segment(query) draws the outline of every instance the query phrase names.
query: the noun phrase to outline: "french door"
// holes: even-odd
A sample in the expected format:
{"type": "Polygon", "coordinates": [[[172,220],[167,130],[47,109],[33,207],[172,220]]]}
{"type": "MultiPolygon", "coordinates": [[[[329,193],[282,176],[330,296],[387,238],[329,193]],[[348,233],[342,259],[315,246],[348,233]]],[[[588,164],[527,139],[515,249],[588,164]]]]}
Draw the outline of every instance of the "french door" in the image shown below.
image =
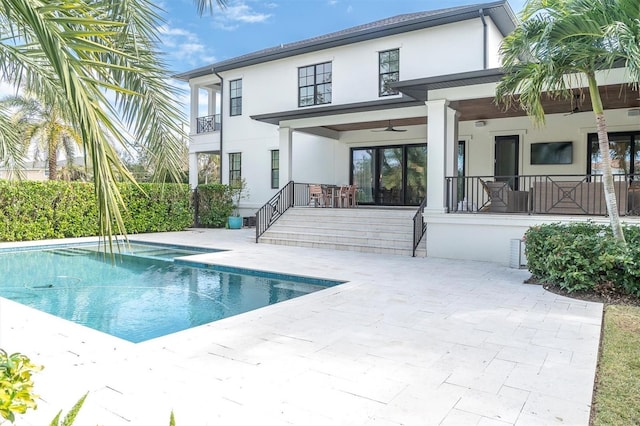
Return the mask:
{"type": "Polygon", "coordinates": [[[495,155],[494,176],[496,176],[496,181],[507,181],[512,190],[518,190],[518,181],[517,176],[519,172],[519,135],[512,135],[510,136],[495,136],[495,155]]]}
{"type": "Polygon", "coordinates": [[[425,197],[426,187],[427,144],[413,145],[387,146],[364,148],[352,148],[351,153],[351,183],[358,186],[358,204],[385,205],[419,205],[425,197]]]}

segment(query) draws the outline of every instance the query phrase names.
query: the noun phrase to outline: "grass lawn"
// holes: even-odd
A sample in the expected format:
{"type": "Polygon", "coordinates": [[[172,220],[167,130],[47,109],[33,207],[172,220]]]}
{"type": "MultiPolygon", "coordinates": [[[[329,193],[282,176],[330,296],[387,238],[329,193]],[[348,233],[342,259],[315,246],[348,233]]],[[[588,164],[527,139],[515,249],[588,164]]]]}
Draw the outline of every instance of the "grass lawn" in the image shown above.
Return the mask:
{"type": "Polygon", "coordinates": [[[599,365],[597,373],[594,403],[592,414],[592,425],[640,425],[640,306],[616,305],[612,304],[605,307],[604,324],[599,365]]]}

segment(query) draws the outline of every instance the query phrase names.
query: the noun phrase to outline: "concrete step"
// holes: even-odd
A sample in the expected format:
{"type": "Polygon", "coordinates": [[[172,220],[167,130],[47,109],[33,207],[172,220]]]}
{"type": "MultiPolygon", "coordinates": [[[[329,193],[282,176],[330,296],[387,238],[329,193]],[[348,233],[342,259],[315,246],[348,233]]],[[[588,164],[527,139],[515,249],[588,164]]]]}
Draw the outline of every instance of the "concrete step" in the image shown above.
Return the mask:
{"type": "Polygon", "coordinates": [[[259,242],[280,245],[285,245],[301,247],[322,248],[326,249],[339,250],[353,251],[370,253],[389,254],[408,256],[412,256],[412,250],[409,248],[395,248],[353,244],[343,243],[335,243],[318,241],[298,240],[292,241],[294,240],[275,238],[261,238],[259,242]]]}
{"type": "Polygon", "coordinates": [[[295,241],[311,241],[316,242],[339,243],[358,245],[366,245],[378,247],[401,248],[411,248],[412,241],[410,233],[407,238],[394,239],[390,238],[383,238],[337,234],[327,234],[308,232],[292,232],[289,229],[285,230],[270,230],[263,234],[263,238],[279,239],[295,241]]]}
{"type": "MultiPolygon", "coordinates": [[[[412,255],[413,225],[414,209],[328,208],[304,207],[296,207],[290,209],[260,237],[260,242],[265,243],[344,250],[402,255],[412,255]]],[[[416,256],[426,256],[426,243],[422,242],[416,256]]]]}
{"type": "Polygon", "coordinates": [[[363,222],[328,222],[316,220],[314,221],[309,220],[299,221],[287,220],[281,219],[274,224],[272,228],[281,229],[286,229],[299,232],[306,232],[311,231],[319,233],[332,234],[367,235],[368,236],[385,235],[391,238],[402,236],[403,239],[406,234],[413,235],[413,227],[406,224],[401,225],[397,224],[390,224],[363,222]]]}

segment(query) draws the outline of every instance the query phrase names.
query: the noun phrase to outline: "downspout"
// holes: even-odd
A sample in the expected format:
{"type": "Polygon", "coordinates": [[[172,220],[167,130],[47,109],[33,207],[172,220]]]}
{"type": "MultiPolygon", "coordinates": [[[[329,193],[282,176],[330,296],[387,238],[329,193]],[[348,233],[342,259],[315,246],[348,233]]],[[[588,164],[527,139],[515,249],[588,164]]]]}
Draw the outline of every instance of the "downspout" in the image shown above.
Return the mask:
{"type": "MultiPolygon", "coordinates": [[[[224,95],[224,80],[222,76],[216,71],[213,66],[212,70],[215,75],[220,79],[220,97],[221,101],[220,108],[220,128],[219,132],[220,138],[220,165],[219,176],[220,184],[222,184],[223,176],[222,170],[223,158],[223,117],[224,95]]],[[[215,123],[215,117],[214,120],[215,123]]]]}
{"type": "Polygon", "coordinates": [[[482,9],[479,9],[479,16],[482,22],[483,26],[483,69],[487,69],[487,55],[488,33],[487,24],[486,22],[484,13],[484,9],[480,8],[482,9]]]}

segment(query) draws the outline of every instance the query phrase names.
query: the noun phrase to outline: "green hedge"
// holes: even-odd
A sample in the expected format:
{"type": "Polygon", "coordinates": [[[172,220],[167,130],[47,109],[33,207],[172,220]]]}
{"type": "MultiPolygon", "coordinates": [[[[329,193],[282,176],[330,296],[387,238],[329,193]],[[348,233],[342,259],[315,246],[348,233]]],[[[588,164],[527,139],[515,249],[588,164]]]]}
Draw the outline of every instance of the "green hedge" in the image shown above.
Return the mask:
{"type": "MultiPolygon", "coordinates": [[[[89,183],[54,181],[39,182],[29,181],[16,182],[0,180],[0,241],[24,241],[71,237],[94,236],[98,234],[98,216],[93,184],[89,183]]],[[[193,224],[193,212],[190,203],[190,191],[188,185],[180,184],[152,184],[144,183],[139,185],[144,192],[130,184],[118,184],[126,206],[122,213],[127,233],[134,233],[183,230],[193,224]]]]}
{"type": "Polygon", "coordinates": [[[198,205],[197,224],[198,226],[218,228],[226,226],[227,218],[233,213],[233,207],[232,190],[228,185],[220,184],[204,184],[197,187],[197,201],[198,205]]]}
{"type": "Polygon", "coordinates": [[[615,240],[608,226],[589,223],[578,223],[574,224],[551,224],[532,227],[525,233],[525,245],[528,268],[533,275],[540,280],[558,285],[568,291],[585,290],[592,290],[596,285],[609,282],[621,288],[628,293],[640,296],[640,228],[635,226],[624,226],[626,243],[626,247],[615,240]]]}

